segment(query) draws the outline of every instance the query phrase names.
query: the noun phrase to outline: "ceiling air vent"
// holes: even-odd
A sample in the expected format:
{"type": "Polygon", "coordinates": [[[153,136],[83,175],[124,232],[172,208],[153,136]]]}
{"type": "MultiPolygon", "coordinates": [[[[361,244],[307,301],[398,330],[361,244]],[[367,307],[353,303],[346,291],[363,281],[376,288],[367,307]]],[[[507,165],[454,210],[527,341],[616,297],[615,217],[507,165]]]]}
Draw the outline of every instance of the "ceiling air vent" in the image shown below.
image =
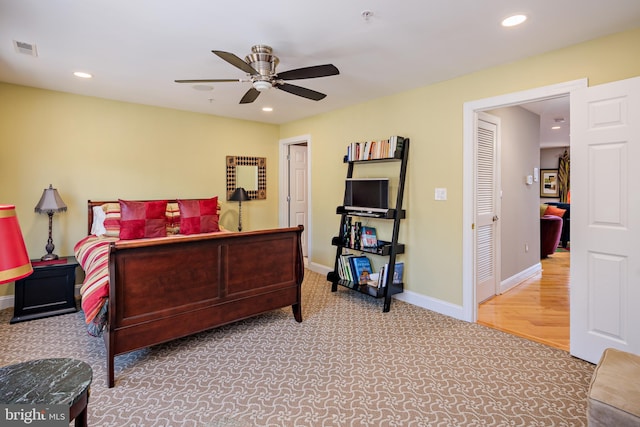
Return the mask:
{"type": "Polygon", "coordinates": [[[29,55],[35,57],[37,57],[37,49],[35,44],[24,42],[13,40],[14,47],[16,51],[17,52],[23,54],[29,55]]]}

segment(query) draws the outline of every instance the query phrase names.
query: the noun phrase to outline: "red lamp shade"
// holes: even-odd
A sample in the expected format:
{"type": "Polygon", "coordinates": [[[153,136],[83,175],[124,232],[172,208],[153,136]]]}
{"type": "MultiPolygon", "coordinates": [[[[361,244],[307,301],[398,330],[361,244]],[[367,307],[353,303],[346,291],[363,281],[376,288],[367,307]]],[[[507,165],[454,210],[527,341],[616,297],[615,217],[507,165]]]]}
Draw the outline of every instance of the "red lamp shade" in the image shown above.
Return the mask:
{"type": "Polygon", "coordinates": [[[33,270],[28,255],[16,214],[14,205],[0,205],[0,284],[11,282],[25,277],[31,274],[33,270]]]}

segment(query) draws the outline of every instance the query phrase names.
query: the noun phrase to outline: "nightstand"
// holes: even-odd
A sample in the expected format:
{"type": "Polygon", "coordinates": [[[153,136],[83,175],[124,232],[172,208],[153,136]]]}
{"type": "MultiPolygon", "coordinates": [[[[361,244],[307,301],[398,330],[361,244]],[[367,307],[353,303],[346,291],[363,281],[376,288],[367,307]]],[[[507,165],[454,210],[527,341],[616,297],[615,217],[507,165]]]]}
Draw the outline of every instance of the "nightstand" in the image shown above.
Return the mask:
{"type": "Polygon", "coordinates": [[[50,262],[42,262],[38,260],[32,260],[33,274],[15,282],[14,316],[9,323],[13,323],[75,312],[77,311],[75,296],[75,271],[78,264],[74,257],[60,257],[60,259],[50,262]]]}

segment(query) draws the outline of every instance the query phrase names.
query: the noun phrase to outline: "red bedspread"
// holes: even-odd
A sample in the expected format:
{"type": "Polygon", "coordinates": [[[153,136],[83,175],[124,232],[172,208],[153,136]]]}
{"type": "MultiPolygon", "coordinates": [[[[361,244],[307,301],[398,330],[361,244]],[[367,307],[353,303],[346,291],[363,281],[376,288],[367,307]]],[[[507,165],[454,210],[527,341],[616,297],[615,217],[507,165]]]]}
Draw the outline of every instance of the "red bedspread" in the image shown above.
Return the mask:
{"type": "Polygon", "coordinates": [[[119,240],[115,237],[99,237],[90,235],[76,243],[74,251],[77,260],[85,273],[85,279],[80,290],[81,298],[81,305],[85,315],[85,320],[88,326],[88,330],[91,335],[100,336],[106,322],[106,304],[108,299],[109,289],[109,276],[108,265],[109,247],[110,243],[119,240]]]}

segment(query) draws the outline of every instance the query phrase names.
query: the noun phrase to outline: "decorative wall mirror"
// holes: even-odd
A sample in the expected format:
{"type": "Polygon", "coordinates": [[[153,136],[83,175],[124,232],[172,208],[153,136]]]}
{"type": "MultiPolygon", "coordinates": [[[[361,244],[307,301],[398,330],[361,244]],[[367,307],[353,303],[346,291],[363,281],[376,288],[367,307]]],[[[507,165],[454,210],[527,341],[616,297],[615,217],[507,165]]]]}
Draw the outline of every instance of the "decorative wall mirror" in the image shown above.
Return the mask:
{"type": "Polygon", "coordinates": [[[227,196],[227,201],[236,188],[241,187],[245,189],[251,199],[266,199],[266,158],[262,157],[236,156],[226,156],[227,196]]]}

